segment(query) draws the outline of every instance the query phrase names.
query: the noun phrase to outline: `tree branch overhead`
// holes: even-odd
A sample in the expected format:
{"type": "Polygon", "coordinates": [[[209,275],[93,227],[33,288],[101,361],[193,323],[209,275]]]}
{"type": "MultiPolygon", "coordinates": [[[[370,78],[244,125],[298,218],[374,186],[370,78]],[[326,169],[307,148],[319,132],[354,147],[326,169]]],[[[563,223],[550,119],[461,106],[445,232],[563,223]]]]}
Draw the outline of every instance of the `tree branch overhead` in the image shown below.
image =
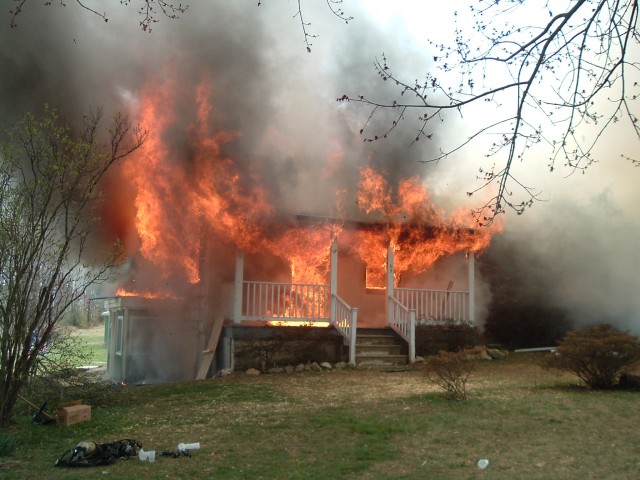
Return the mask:
{"type": "Polygon", "coordinates": [[[625,119],[638,140],[640,133],[632,102],[638,97],[638,63],[636,59],[639,37],[636,28],[638,17],[638,2],[633,0],[577,0],[565,2],[565,8],[556,12],[557,3],[516,0],[498,1],[477,0],[472,2],[467,13],[473,21],[461,26],[463,14],[457,13],[454,44],[428,43],[435,53],[423,81],[408,81],[394,73],[386,56],[374,62],[374,68],[380,79],[398,87],[397,94],[380,98],[366,94],[341,96],[338,101],[370,106],[370,113],[360,132],[366,141],[376,141],[385,138],[400,127],[416,129],[415,140],[441,140],[431,128],[434,118],[441,124],[449,111],[461,115],[472,107],[488,113],[484,120],[471,127],[468,138],[451,147],[440,147],[440,154],[424,162],[435,162],[451,156],[491,135],[500,139],[482,147],[485,157],[492,157],[496,167],[479,171],[480,187],[469,191],[469,196],[488,188],[493,192],[490,200],[473,211],[479,224],[487,224],[509,209],[520,214],[540,199],[540,192],[518,180],[515,164],[545,149],[550,172],[561,164],[571,172],[583,171],[595,162],[594,148],[609,127],[625,119]],[[374,130],[370,121],[375,117],[386,119],[388,126],[379,131],[374,130]],[[531,25],[523,23],[529,18],[542,19],[542,23],[531,25]],[[535,16],[521,14],[524,12],[537,12],[535,16]],[[418,116],[408,115],[410,111],[418,112],[418,116]]]}

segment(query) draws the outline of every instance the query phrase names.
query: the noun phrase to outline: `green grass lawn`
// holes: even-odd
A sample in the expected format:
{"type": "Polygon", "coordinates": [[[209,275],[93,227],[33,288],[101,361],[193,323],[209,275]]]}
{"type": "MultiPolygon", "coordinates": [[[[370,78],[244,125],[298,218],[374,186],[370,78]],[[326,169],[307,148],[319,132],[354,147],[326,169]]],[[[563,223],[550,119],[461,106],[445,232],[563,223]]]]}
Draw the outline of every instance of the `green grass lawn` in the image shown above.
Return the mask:
{"type": "Polygon", "coordinates": [[[450,401],[426,379],[421,371],[394,371],[354,370],[249,376],[241,373],[204,381],[140,387],[122,387],[117,405],[93,409],[91,422],[68,427],[31,425],[29,417],[20,417],[11,432],[21,441],[18,450],[8,457],[0,457],[0,479],[82,479],[87,478],[148,479],[321,479],[338,478],[361,479],[637,479],[640,474],[640,430],[637,425],[640,394],[635,392],[595,392],[580,387],[572,377],[542,370],[529,357],[513,355],[505,360],[479,363],[471,378],[469,401],[463,402],[450,401]],[[56,458],[82,440],[107,442],[129,437],[140,441],[146,450],[175,450],[179,442],[200,442],[201,448],[190,458],[158,458],[152,464],[135,459],[119,461],[111,466],[70,470],[53,467],[56,458]],[[477,460],[487,458],[491,464],[484,470],[477,469],[477,460]]]}
{"type": "Polygon", "coordinates": [[[94,327],[94,328],[78,330],[72,334],[79,336],[81,340],[80,344],[84,354],[86,354],[90,364],[97,365],[105,365],[107,362],[107,349],[104,343],[104,326],[94,327]]]}

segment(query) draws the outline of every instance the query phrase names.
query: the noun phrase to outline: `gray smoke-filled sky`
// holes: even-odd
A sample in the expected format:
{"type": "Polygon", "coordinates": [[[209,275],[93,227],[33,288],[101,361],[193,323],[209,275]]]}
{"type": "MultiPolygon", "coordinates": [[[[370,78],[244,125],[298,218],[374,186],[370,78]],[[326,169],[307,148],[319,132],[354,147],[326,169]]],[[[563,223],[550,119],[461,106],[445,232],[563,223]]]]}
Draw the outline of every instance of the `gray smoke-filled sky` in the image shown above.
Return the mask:
{"type": "MultiPolygon", "coordinates": [[[[384,171],[393,186],[398,179],[420,174],[438,207],[448,211],[458,207],[472,208],[479,199],[465,195],[473,187],[481,152],[472,152],[430,167],[419,164],[437,144],[410,144],[415,132],[408,128],[379,143],[364,144],[358,133],[369,111],[334,101],[343,94],[381,93],[392,87],[378,80],[371,63],[384,52],[397,71],[405,72],[408,79],[423,77],[431,57],[425,37],[431,32],[446,31],[451,19],[437,9],[415,10],[421,2],[410,2],[354,1],[343,4],[346,13],[355,17],[347,26],[327,12],[325,2],[304,2],[304,16],[314,37],[312,52],[307,54],[296,12],[298,2],[264,1],[259,8],[254,1],[194,1],[179,21],[160,18],[150,34],[141,31],[134,7],[112,2],[107,23],[69,0],[67,7],[30,0],[17,20],[18,28],[10,29],[7,4],[0,13],[0,99],[2,103],[0,127],[3,131],[28,111],[38,111],[46,102],[60,110],[68,119],[79,118],[91,107],[103,106],[109,112],[130,108],[149,85],[148,80],[175,81],[178,86],[177,116],[187,125],[193,121],[193,92],[205,74],[210,76],[214,91],[214,116],[220,128],[241,132],[239,139],[226,147],[242,169],[259,168],[262,179],[269,185],[274,205],[288,213],[332,214],[336,189],[355,189],[359,167],[367,162],[384,171]],[[322,174],[330,157],[342,155],[341,169],[329,184],[322,174]],[[424,29],[424,40],[416,30],[417,18],[424,29]]],[[[531,288],[533,301],[566,308],[576,322],[611,321],[640,334],[640,297],[637,293],[640,276],[640,255],[637,250],[640,229],[638,171],[619,157],[619,146],[628,142],[623,133],[605,140],[601,147],[602,161],[585,173],[563,178],[565,172],[547,173],[544,160],[529,159],[519,167],[523,180],[540,188],[547,200],[521,216],[507,214],[504,233],[486,254],[522,279],[523,288],[531,288]]],[[[461,121],[438,125],[434,138],[456,138],[461,121]]],[[[173,140],[176,146],[185,140],[178,121],[173,140]]],[[[633,138],[626,154],[633,155],[633,138]]],[[[175,161],[189,162],[188,155],[175,161]]]]}

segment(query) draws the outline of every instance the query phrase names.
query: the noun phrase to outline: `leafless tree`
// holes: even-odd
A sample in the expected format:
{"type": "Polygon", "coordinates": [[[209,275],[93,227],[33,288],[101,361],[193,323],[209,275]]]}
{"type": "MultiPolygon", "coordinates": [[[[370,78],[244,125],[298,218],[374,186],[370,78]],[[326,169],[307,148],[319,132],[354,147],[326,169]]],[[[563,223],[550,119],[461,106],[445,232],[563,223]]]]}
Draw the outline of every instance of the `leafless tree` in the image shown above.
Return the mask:
{"type": "MultiPolygon", "coordinates": [[[[159,17],[163,16],[170,19],[176,19],[187,11],[188,5],[165,0],[120,0],[120,4],[127,6],[134,3],[140,19],[139,23],[143,31],[151,32],[153,25],[159,22],[159,17]]],[[[12,0],[14,5],[9,12],[11,16],[10,26],[14,29],[17,25],[16,19],[23,11],[27,3],[34,3],[27,0],[12,0]]],[[[74,3],[83,9],[101,18],[104,22],[108,22],[109,18],[106,11],[92,7],[86,0],[75,0],[74,3]]],[[[50,0],[42,0],[43,5],[50,6],[57,2],[50,0]]],[[[59,0],[57,3],[61,6],[67,6],[67,0],[59,0]]]]}
{"type": "Polygon", "coordinates": [[[479,186],[467,195],[472,195],[482,189],[493,187],[492,198],[474,211],[476,219],[486,225],[509,208],[520,214],[540,198],[540,192],[516,178],[514,163],[543,148],[551,171],[563,163],[571,173],[584,170],[597,160],[593,150],[606,130],[626,120],[635,139],[640,138],[636,101],[639,91],[638,60],[638,2],[634,0],[568,0],[561,2],[546,0],[471,0],[468,13],[456,13],[458,19],[468,14],[473,20],[473,27],[465,27],[459,19],[455,25],[455,41],[450,44],[431,44],[434,53],[429,71],[422,80],[409,80],[394,72],[390,60],[383,55],[373,63],[380,79],[398,88],[392,96],[377,98],[372,95],[343,95],[337,101],[359,103],[370,108],[368,118],[360,131],[366,142],[385,138],[402,125],[416,129],[415,141],[438,139],[432,124],[448,120],[447,111],[462,115],[476,108],[484,107],[484,121],[475,119],[471,134],[449,147],[440,146],[439,153],[425,162],[438,162],[485,138],[497,138],[482,152],[493,159],[494,167],[479,169],[479,186]],[[521,15],[525,8],[538,15],[521,15]],[[528,24],[515,22],[535,22],[534,18],[542,18],[542,22],[528,24]],[[378,131],[379,121],[389,122],[378,131]]]}
{"type": "MultiPolygon", "coordinates": [[[[311,48],[313,44],[313,39],[317,38],[319,34],[313,34],[310,29],[311,23],[305,20],[303,8],[304,0],[297,0],[297,10],[293,17],[299,20],[303,36],[304,43],[306,47],[307,52],[311,53],[311,48]]],[[[328,9],[334,16],[348,24],[353,18],[353,16],[347,15],[342,8],[343,0],[325,0],[328,9]]],[[[258,6],[260,6],[264,0],[258,0],[258,6]]]]}
{"type": "Polygon", "coordinates": [[[60,320],[77,299],[83,296],[89,287],[110,278],[122,255],[122,249],[118,243],[106,250],[93,244],[91,236],[97,225],[96,209],[99,199],[99,182],[111,166],[140,147],[146,138],[146,133],[132,126],[125,117],[115,116],[107,135],[101,131],[101,110],[86,116],[81,130],[76,134],[58,118],[56,112],[47,108],[42,118],[29,114],[9,132],[7,139],[0,146],[0,426],[6,426],[10,420],[19,393],[36,367],[39,355],[45,350],[60,320]],[[102,134],[106,139],[100,144],[102,134]]]}

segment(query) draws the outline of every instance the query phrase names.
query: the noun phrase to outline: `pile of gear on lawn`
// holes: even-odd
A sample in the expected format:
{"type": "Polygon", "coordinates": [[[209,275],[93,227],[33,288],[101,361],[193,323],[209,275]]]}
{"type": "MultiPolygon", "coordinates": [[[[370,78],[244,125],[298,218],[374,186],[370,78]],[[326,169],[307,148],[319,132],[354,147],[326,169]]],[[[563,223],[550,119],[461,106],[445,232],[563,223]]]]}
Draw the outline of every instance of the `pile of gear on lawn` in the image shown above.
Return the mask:
{"type": "MultiPolygon", "coordinates": [[[[141,443],[133,439],[123,439],[108,443],[99,443],[92,441],[84,441],[79,443],[72,449],[63,453],[54,464],[59,467],[85,467],[109,465],[121,458],[126,459],[136,457],[143,461],[154,462],[156,456],[176,458],[185,457],[191,457],[190,451],[201,448],[199,443],[179,443],[176,450],[168,450],[156,452],[152,450],[148,451],[144,450],[141,443]]],[[[40,425],[56,424],[56,417],[46,412],[46,401],[32,417],[32,423],[40,425]]],[[[69,405],[73,408],[82,408],[87,406],[80,405],[80,400],[67,404],[63,404],[58,408],[60,416],[61,407],[69,405]]],[[[37,408],[34,404],[21,397],[26,402],[33,407],[37,408]]]]}
{"type": "MultiPolygon", "coordinates": [[[[124,439],[108,443],[98,443],[91,441],[86,441],[78,443],[72,450],[66,452],[56,461],[55,466],[62,467],[85,467],[109,465],[121,458],[127,458],[138,457],[142,460],[154,461],[156,455],[155,451],[144,451],[140,442],[133,439],[124,439]]],[[[199,443],[185,444],[181,442],[176,450],[159,451],[158,456],[175,458],[191,456],[190,451],[200,447],[199,443]]]]}

